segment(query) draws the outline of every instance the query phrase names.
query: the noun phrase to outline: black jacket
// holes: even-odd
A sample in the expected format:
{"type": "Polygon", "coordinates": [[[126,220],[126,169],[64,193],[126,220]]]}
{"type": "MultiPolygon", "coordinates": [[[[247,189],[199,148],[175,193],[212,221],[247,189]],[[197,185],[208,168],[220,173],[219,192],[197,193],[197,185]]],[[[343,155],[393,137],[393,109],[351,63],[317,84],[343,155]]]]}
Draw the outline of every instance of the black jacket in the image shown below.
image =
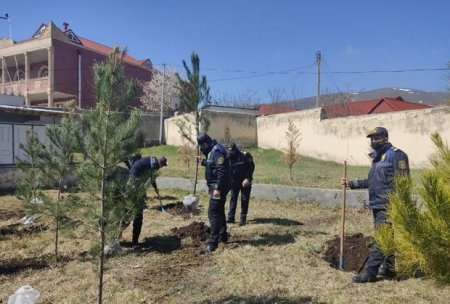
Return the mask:
{"type": "Polygon", "coordinates": [[[151,157],[146,157],[138,159],[132,165],[129,171],[130,178],[139,179],[144,182],[149,178],[151,178],[151,183],[154,189],[157,189],[156,180],[156,170],[160,169],[159,163],[157,158],[150,156],[151,157]]]}
{"type": "Polygon", "coordinates": [[[233,185],[242,184],[242,181],[247,178],[251,182],[253,178],[254,168],[255,170],[255,165],[251,154],[247,152],[237,150],[235,157],[229,157],[231,168],[232,181],[233,185]]]}
{"type": "Polygon", "coordinates": [[[409,175],[409,163],[407,154],[388,143],[379,150],[371,152],[369,155],[372,159],[372,165],[367,179],[350,181],[349,186],[351,189],[368,188],[369,192],[369,209],[387,209],[388,199],[388,194],[394,190],[394,175],[409,175]]]}
{"type": "Polygon", "coordinates": [[[207,159],[202,160],[202,165],[205,166],[205,178],[209,189],[217,189],[221,191],[221,192],[230,190],[231,184],[231,177],[230,164],[227,158],[227,152],[225,148],[216,142],[209,153],[207,159]]]}

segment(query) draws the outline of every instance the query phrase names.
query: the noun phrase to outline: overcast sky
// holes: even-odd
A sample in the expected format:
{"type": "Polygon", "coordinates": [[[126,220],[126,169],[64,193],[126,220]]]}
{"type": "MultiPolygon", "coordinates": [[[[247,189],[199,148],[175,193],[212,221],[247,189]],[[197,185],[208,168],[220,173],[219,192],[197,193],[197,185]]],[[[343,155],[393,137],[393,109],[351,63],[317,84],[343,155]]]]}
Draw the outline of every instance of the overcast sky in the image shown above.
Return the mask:
{"type": "Polygon", "coordinates": [[[190,0],[132,0],[128,1],[104,0],[84,0],[72,1],[50,0],[13,0],[0,2],[0,14],[9,13],[10,21],[0,19],[0,36],[9,37],[11,28],[12,38],[17,41],[30,38],[41,23],[52,21],[61,28],[66,21],[77,35],[111,46],[117,44],[128,47],[130,55],[138,59],[149,58],[156,68],[161,68],[163,63],[181,70],[181,59],[188,60],[192,50],[200,55],[202,74],[206,74],[213,96],[253,95],[263,101],[269,101],[269,90],[283,90],[287,97],[307,97],[316,95],[316,52],[321,51],[321,92],[362,91],[386,87],[411,88],[433,91],[448,91],[450,71],[445,70],[450,59],[450,0],[380,0],[374,1],[352,0],[190,0]]]}

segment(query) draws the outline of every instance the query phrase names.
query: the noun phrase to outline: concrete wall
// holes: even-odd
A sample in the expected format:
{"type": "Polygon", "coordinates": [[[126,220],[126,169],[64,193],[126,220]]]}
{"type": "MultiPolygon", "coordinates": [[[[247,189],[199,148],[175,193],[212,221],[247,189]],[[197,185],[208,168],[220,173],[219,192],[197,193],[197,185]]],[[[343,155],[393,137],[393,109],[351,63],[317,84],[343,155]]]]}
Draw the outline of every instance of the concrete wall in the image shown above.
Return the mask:
{"type": "MultiPolygon", "coordinates": [[[[224,140],[224,131],[227,124],[229,128],[233,142],[234,141],[241,147],[255,146],[257,143],[256,116],[249,114],[234,113],[210,111],[204,111],[205,114],[211,122],[208,132],[209,135],[220,142],[224,140]]],[[[177,124],[181,121],[185,121],[187,116],[191,124],[192,135],[195,129],[194,126],[194,117],[190,114],[184,114],[179,116],[173,117],[165,120],[165,127],[166,143],[170,145],[174,145],[178,146],[182,143],[178,125],[177,124]]]]}
{"type": "MultiPolygon", "coordinates": [[[[142,125],[139,130],[143,132],[144,134],[144,138],[145,144],[146,146],[151,145],[159,144],[160,124],[160,115],[154,114],[144,114],[143,119],[143,121],[142,125]]],[[[164,127],[163,129],[163,142],[164,140],[164,127]]],[[[168,117],[163,116],[163,119],[166,119],[168,117]]]]}
{"type": "Polygon", "coordinates": [[[273,148],[279,150],[287,148],[287,142],[284,135],[288,125],[288,119],[292,119],[301,133],[301,138],[299,154],[326,160],[341,162],[347,159],[350,165],[366,165],[370,163],[367,155],[370,151],[369,142],[365,135],[369,130],[377,126],[386,127],[389,131],[389,138],[393,145],[405,151],[409,156],[411,167],[428,167],[428,156],[435,151],[434,147],[430,139],[431,132],[438,131],[446,142],[450,142],[450,109],[446,107],[428,109],[385,113],[330,119],[322,119],[322,109],[315,109],[257,117],[257,128],[258,148],[273,148]]]}

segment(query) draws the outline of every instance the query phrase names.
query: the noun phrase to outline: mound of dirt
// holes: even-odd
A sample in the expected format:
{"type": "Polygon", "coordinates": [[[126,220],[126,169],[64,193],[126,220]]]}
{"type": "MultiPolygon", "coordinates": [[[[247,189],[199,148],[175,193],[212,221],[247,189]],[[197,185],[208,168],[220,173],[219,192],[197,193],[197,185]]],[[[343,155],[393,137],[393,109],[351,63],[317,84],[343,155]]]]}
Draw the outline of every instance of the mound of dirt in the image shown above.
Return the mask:
{"type": "Polygon", "coordinates": [[[3,237],[9,235],[13,235],[22,236],[29,235],[34,233],[43,231],[48,229],[47,225],[39,224],[26,225],[19,223],[15,223],[6,226],[0,227],[0,237],[3,237]]]}
{"type": "MultiPolygon", "coordinates": [[[[344,265],[344,271],[351,272],[358,272],[363,265],[365,261],[371,250],[371,248],[374,243],[374,237],[365,236],[361,233],[357,234],[344,236],[344,259],[343,257],[344,265]]],[[[332,267],[337,269],[339,268],[340,252],[340,237],[337,237],[334,239],[326,242],[326,248],[324,256],[324,260],[328,262],[332,267]]]]}
{"type": "Polygon", "coordinates": [[[181,239],[189,237],[191,237],[194,242],[199,243],[203,242],[207,240],[209,235],[208,228],[205,224],[204,222],[198,222],[194,221],[192,224],[180,228],[174,227],[176,228],[171,229],[174,235],[181,239]]]}
{"type": "Polygon", "coordinates": [[[200,214],[200,210],[199,209],[193,210],[195,211],[190,211],[184,206],[183,202],[179,201],[178,201],[175,203],[168,204],[164,206],[165,211],[171,214],[176,215],[187,215],[192,214],[196,215],[200,214]]]}

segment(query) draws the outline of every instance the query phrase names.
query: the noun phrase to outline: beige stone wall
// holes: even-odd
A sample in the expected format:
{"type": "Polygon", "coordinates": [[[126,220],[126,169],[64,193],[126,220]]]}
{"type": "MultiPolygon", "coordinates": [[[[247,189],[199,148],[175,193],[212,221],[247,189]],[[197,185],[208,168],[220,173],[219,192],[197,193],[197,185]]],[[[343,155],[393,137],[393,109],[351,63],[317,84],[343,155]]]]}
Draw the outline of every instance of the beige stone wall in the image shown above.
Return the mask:
{"type": "Polygon", "coordinates": [[[178,146],[182,144],[183,142],[180,135],[179,130],[178,124],[187,120],[191,122],[190,124],[186,122],[186,126],[191,129],[191,138],[194,138],[194,116],[190,114],[184,114],[166,119],[165,118],[164,124],[164,128],[165,140],[166,144],[171,145],[178,146]]]}
{"type": "MultiPolygon", "coordinates": [[[[255,146],[257,142],[256,135],[257,137],[256,124],[256,116],[247,114],[232,113],[209,111],[205,111],[205,114],[209,119],[211,123],[208,132],[210,136],[220,142],[222,142],[224,137],[224,131],[227,124],[230,129],[232,140],[237,143],[239,147],[244,147],[255,146]]],[[[179,146],[182,143],[177,122],[183,121],[187,116],[191,122],[192,135],[195,129],[193,124],[194,118],[192,114],[184,114],[182,115],[173,117],[165,120],[165,134],[166,144],[179,146]]]]}
{"type": "Polygon", "coordinates": [[[390,141],[397,147],[405,151],[409,156],[411,167],[429,167],[428,156],[434,152],[434,147],[430,139],[430,134],[435,131],[439,132],[445,141],[450,142],[450,109],[446,107],[438,108],[377,114],[330,119],[321,119],[321,109],[316,109],[259,117],[257,119],[257,130],[258,148],[274,148],[280,150],[286,148],[287,144],[284,133],[287,129],[288,119],[291,118],[301,132],[301,138],[299,154],[326,160],[341,162],[347,159],[350,165],[369,165],[370,161],[367,155],[369,151],[369,142],[365,135],[367,131],[377,126],[382,126],[388,128],[390,135],[390,141]]]}

